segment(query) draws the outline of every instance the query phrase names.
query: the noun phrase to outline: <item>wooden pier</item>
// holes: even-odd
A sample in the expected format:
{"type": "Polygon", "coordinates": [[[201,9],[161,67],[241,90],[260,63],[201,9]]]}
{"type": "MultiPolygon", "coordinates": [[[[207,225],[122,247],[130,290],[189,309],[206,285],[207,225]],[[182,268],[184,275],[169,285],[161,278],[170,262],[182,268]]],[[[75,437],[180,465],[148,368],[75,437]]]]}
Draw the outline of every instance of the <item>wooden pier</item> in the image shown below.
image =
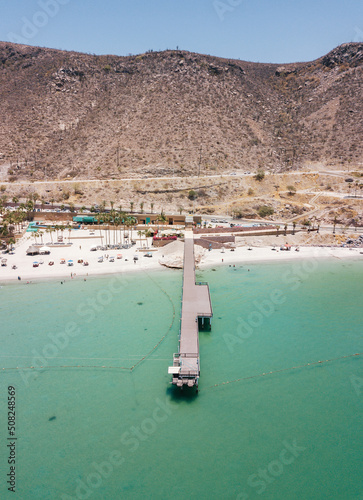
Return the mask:
{"type": "Polygon", "coordinates": [[[186,386],[190,387],[197,386],[200,374],[199,337],[199,322],[209,328],[212,316],[213,316],[208,283],[195,283],[195,268],[194,247],[193,232],[190,230],[185,230],[185,236],[182,305],[179,341],[179,352],[174,354],[173,365],[169,367],[169,374],[172,374],[172,384],[181,387],[186,386]]]}

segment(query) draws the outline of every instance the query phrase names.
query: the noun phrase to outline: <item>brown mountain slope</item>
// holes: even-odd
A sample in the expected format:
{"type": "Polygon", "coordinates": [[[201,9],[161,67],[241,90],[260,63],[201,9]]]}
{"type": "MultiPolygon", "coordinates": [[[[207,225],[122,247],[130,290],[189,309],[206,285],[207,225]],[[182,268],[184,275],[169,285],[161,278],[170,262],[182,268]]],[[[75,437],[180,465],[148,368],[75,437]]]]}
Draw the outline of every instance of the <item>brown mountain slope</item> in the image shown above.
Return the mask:
{"type": "Polygon", "coordinates": [[[168,51],[129,57],[99,56],[32,47],[0,42],[0,169],[8,170],[11,178],[103,178],[139,175],[156,176],[168,174],[189,175],[200,170],[204,173],[233,169],[254,170],[261,168],[280,171],[303,166],[306,162],[317,161],[326,164],[340,162],[362,162],[363,108],[362,76],[363,60],[363,43],[344,44],[315,62],[284,65],[260,64],[218,58],[181,51],[168,51]]]}

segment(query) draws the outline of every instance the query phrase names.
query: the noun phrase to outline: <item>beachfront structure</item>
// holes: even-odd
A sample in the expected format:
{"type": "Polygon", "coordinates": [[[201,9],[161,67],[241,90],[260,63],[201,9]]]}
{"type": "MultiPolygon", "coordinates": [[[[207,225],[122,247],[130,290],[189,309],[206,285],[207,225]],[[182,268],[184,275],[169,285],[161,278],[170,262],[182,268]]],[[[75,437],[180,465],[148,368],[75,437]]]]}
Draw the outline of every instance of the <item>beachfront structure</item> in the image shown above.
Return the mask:
{"type": "Polygon", "coordinates": [[[199,340],[199,323],[203,329],[210,327],[213,314],[208,283],[195,283],[195,265],[193,232],[190,230],[185,230],[184,258],[182,305],[179,339],[179,351],[173,356],[173,366],[169,367],[168,371],[172,376],[172,384],[182,388],[185,386],[190,387],[198,386],[200,371],[199,340]]]}
{"type": "MultiPolygon", "coordinates": [[[[136,221],[136,225],[155,226],[165,225],[174,226],[185,226],[187,217],[192,217],[192,224],[195,228],[201,225],[202,217],[199,215],[195,215],[165,214],[165,221],[160,221],[160,214],[154,213],[129,213],[125,216],[133,217],[136,221]]],[[[98,224],[98,214],[90,213],[77,213],[63,212],[49,211],[47,212],[33,212],[30,218],[34,221],[45,221],[70,222],[72,221],[79,224],[98,224]]]]}
{"type": "Polygon", "coordinates": [[[75,222],[83,224],[95,224],[99,221],[98,220],[96,217],[85,215],[87,216],[79,215],[74,217],[73,218],[73,222],[75,222]]]}
{"type": "Polygon", "coordinates": [[[165,214],[165,221],[163,222],[159,220],[159,214],[152,213],[140,214],[131,214],[136,219],[138,224],[145,225],[163,225],[161,224],[170,225],[182,226],[186,225],[186,219],[191,216],[193,223],[197,226],[201,224],[201,216],[195,215],[190,216],[186,215],[172,214],[165,214]]]}

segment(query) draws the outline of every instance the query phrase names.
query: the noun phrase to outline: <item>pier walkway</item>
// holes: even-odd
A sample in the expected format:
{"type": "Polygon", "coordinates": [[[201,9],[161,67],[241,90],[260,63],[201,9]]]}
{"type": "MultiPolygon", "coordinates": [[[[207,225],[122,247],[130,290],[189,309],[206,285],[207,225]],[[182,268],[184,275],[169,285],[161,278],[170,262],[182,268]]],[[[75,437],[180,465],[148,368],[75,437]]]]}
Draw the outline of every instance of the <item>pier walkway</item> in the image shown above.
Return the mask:
{"type": "Polygon", "coordinates": [[[197,386],[200,374],[199,337],[198,339],[199,325],[199,319],[203,325],[209,326],[213,314],[210,297],[208,283],[195,283],[195,269],[194,246],[193,234],[192,230],[185,230],[184,258],[182,304],[181,319],[179,341],[179,352],[174,355],[173,366],[169,367],[169,374],[173,374],[172,383],[180,387],[186,385],[190,387],[197,386]]]}

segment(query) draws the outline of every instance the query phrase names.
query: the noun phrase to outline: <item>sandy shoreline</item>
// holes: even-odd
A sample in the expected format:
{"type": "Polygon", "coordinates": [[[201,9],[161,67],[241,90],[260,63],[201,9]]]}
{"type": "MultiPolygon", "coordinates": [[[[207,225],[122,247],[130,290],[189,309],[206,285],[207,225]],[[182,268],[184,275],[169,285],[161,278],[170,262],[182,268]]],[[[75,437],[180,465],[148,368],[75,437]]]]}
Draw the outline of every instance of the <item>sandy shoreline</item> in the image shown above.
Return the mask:
{"type": "MultiPolygon", "coordinates": [[[[72,231],[70,238],[65,237],[65,244],[72,243],[71,247],[52,247],[50,255],[41,255],[30,256],[26,255],[26,250],[33,242],[28,233],[17,243],[14,255],[2,254],[1,258],[7,258],[7,267],[0,266],[0,284],[18,281],[19,276],[22,282],[34,282],[61,279],[77,279],[119,273],[158,270],[166,269],[159,261],[163,259],[180,261],[183,245],[179,243],[152,251],[152,257],[144,257],[145,252],[139,251],[147,245],[151,246],[151,240],[137,240],[136,245],[129,249],[100,251],[90,251],[91,247],[102,244],[99,234],[91,237],[88,230],[72,231]],[[33,267],[33,262],[41,259],[45,262],[38,267],[33,267]],[[88,267],[77,262],[81,259],[88,261],[88,267]],[[110,262],[105,256],[114,256],[114,262],[110,262]],[[67,261],[73,259],[73,266],[68,266],[67,261]],[[103,263],[98,262],[99,256],[104,256],[103,263]],[[66,260],[66,264],[59,264],[62,258],[66,260]],[[49,261],[54,261],[53,267],[48,265],[49,261]],[[122,259],[117,259],[117,254],[122,254],[122,259]],[[17,265],[17,269],[12,269],[13,265],[17,265]],[[175,247],[175,254],[171,251],[175,247]],[[134,261],[136,255],[138,260],[134,261]]],[[[202,269],[220,265],[246,264],[251,263],[288,261],[307,259],[348,259],[355,258],[363,260],[362,249],[353,249],[337,247],[323,247],[301,246],[300,251],[296,252],[294,247],[289,251],[272,250],[271,246],[252,247],[249,251],[247,246],[238,247],[233,251],[228,249],[207,251],[196,246],[196,251],[201,259],[198,267],[202,269]]]]}
{"type": "Polygon", "coordinates": [[[354,249],[334,247],[299,247],[299,252],[296,252],[294,246],[291,251],[272,250],[271,246],[265,246],[261,247],[253,247],[252,250],[248,250],[248,247],[238,247],[232,252],[226,249],[224,253],[220,250],[207,253],[198,267],[205,268],[218,264],[244,264],[257,263],[284,262],[297,261],[305,259],[336,259],[341,260],[352,259],[363,260],[363,256],[358,249],[354,249]],[[216,254],[218,251],[218,257],[216,254]]]}

